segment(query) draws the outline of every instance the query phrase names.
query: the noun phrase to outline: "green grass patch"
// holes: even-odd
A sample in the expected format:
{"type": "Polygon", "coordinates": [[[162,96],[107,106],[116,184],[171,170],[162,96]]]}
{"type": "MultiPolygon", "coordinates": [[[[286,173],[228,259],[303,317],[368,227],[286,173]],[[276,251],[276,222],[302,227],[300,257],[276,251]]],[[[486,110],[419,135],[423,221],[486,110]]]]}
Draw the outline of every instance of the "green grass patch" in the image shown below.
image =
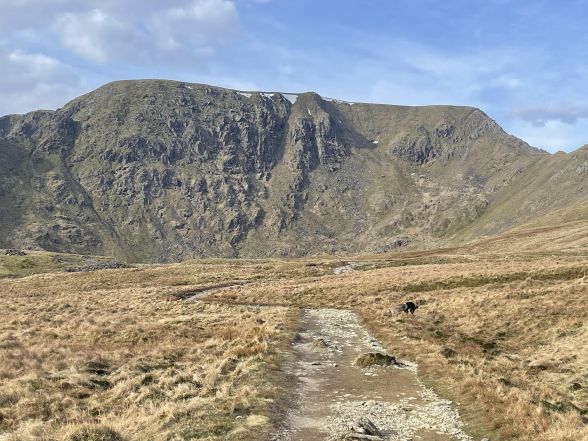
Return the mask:
{"type": "Polygon", "coordinates": [[[113,258],[101,256],[91,256],[72,254],[51,253],[38,251],[26,252],[27,254],[23,256],[16,256],[4,255],[4,251],[0,249],[0,279],[5,278],[18,278],[43,273],[82,270],[86,268],[97,267],[101,265],[116,262],[113,258]]]}
{"type": "Polygon", "coordinates": [[[476,275],[468,277],[461,276],[444,279],[426,281],[414,283],[396,287],[397,290],[408,292],[420,292],[453,289],[463,287],[472,288],[490,284],[502,284],[529,279],[540,281],[570,280],[582,277],[588,274],[588,267],[584,266],[577,266],[573,267],[566,267],[549,270],[529,271],[523,271],[491,275],[476,275]]]}
{"type": "Polygon", "coordinates": [[[367,271],[384,268],[401,267],[407,266],[424,265],[444,264],[465,263],[471,262],[469,259],[463,258],[448,258],[436,257],[421,257],[406,259],[396,259],[363,264],[354,266],[354,269],[360,271],[367,271]]]}

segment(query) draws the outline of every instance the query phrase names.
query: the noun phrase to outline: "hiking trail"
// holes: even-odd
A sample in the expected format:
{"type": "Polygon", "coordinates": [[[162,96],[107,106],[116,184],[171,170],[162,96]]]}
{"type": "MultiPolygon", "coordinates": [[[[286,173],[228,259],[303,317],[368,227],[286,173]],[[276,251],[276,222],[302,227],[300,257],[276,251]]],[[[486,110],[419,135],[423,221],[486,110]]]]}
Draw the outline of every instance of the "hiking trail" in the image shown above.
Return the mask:
{"type": "Polygon", "coordinates": [[[283,426],[272,434],[271,441],[302,441],[358,439],[374,440],[431,441],[469,441],[473,439],[462,431],[463,424],[452,402],[440,398],[432,390],[425,387],[417,378],[415,364],[404,361],[392,366],[361,368],[354,366],[354,361],[362,354],[372,352],[385,353],[385,349],[360,324],[356,315],[352,311],[329,309],[306,309],[302,314],[300,331],[293,347],[294,356],[285,371],[295,378],[297,385],[294,401],[284,417],[283,426]],[[350,428],[363,417],[367,417],[381,431],[379,436],[358,433],[350,428]]]}

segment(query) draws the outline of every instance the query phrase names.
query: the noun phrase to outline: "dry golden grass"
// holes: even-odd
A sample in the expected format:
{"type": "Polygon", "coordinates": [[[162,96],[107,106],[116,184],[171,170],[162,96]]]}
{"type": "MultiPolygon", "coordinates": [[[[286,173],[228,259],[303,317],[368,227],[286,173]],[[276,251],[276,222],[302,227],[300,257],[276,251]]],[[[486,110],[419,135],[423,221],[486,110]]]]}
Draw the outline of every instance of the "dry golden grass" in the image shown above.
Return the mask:
{"type": "Polygon", "coordinates": [[[354,272],[337,275],[332,273],[321,276],[305,275],[295,278],[288,278],[269,280],[262,279],[252,283],[225,289],[220,292],[209,295],[207,299],[216,301],[294,306],[328,307],[332,306],[345,308],[358,306],[381,295],[389,297],[395,293],[417,293],[447,288],[472,287],[521,281],[531,277],[550,280],[573,279],[585,273],[587,259],[575,256],[555,259],[542,257],[533,259],[508,256],[476,256],[466,263],[462,262],[463,256],[442,256],[437,259],[429,255],[428,262],[424,264],[418,259],[410,259],[358,261],[358,267],[354,272]],[[441,260],[446,263],[434,263],[441,260]]]}
{"type": "MultiPolygon", "coordinates": [[[[417,360],[421,376],[444,394],[460,402],[472,433],[493,434],[492,439],[557,441],[588,440],[588,280],[588,256],[583,252],[587,236],[578,235],[575,242],[569,241],[566,253],[557,253],[562,240],[554,236],[556,229],[546,229],[528,234],[514,234],[459,249],[406,253],[402,256],[362,256],[349,262],[358,266],[350,273],[252,284],[211,294],[209,300],[237,303],[259,302],[274,305],[353,308],[359,313],[367,327],[387,344],[392,353],[417,360]],[[422,305],[415,316],[382,314],[386,310],[410,299],[422,305]],[[552,244],[552,248],[542,248],[537,252],[523,251],[538,243],[552,244]],[[498,253],[506,243],[508,252],[498,253]]],[[[586,227],[574,222],[570,227],[575,232],[586,227]]]]}
{"type": "Polygon", "coordinates": [[[475,242],[470,249],[477,252],[503,252],[530,253],[534,254],[543,253],[551,255],[582,254],[586,255],[588,251],[588,221],[572,221],[570,222],[552,224],[548,226],[529,228],[531,227],[521,227],[502,235],[488,239],[475,242]]]}
{"type": "Polygon", "coordinates": [[[549,229],[488,240],[460,248],[374,256],[355,256],[345,261],[329,257],[287,260],[213,260],[89,273],[39,275],[0,282],[0,441],[17,440],[118,441],[204,439],[264,439],[280,402],[288,392],[279,366],[288,355],[287,348],[298,318],[298,306],[354,308],[369,328],[387,344],[392,353],[417,360],[421,377],[447,396],[459,402],[472,434],[492,432],[492,439],[513,440],[567,441],[588,439],[586,420],[588,409],[588,257],[585,252],[584,226],[576,222],[563,229],[549,229]],[[385,310],[411,298],[422,305],[414,316],[382,314],[385,310]],[[205,303],[180,300],[206,288],[225,288],[206,294],[205,303]],[[349,262],[356,268],[351,272],[335,276],[332,269],[349,262]],[[575,240],[566,240],[565,252],[559,252],[565,232],[574,233],[575,240]]]}
{"type": "Polygon", "coordinates": [[[267,428],[278,391],[279,379],[273,374],[290,340],[290,330],[297,315],[283,308],[262,309],[255,307],[217,305],[170,300],[170,293],[178,288],[170,286],[179,280],[209,283],[213,278],[206,265],[198,266],[187,265],[180,276],[176,267],[105,271],[88,274],[54,274],[0,282],[0,440],[106,440],[257,439],[258,432],[267,428]]]}
{"type": "Polygon", "coordinates": [[[365,322],[395,353],[416,359],[419,363],[420,374],[434,386],[464,405],[466,413],[473,414],[484,427],[494,430],[501,439],[540,440],[588,440],[588,366],[588,309],[585,304],[588,293],[588,281],[583,278],[545,282],[531,279],[507,284],[418,293],[417,300],[422,305],[415,316],[383,316],[377,304],[365,304],[359,311],[365,322]]]}

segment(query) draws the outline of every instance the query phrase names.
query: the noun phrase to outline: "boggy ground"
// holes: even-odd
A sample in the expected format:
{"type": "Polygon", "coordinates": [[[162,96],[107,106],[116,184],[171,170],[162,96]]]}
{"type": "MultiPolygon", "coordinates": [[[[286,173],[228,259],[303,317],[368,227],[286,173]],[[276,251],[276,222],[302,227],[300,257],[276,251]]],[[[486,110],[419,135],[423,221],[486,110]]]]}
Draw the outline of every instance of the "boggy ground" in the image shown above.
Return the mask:
{"type": "Polygon", "coordinates": [[[0,440],[50,440],[87,441],[101,438],[106,441],[208,439],[256,440],[266,438],[288,422],[280,418],[292,398],[291,377],[285,367],[292,362],[294,335],[301,325],[299,308],[340,308],[356,312],[364,326],[383,344],[389,353],[417,363],[419,378],[445,398],[459,403],[465,431],[476,439],[566,441],[588,439],[588,310],[585,306],[588,292],[586,226],[575,222],[572,226],[522,232],[464,247],[389,255],[272,260],[210,260],[83,273],[54,273],[0,281],[0,440]],[[386,310],[410,298],[421,305],[414,316],[383,314],[386,310]],[[198,301],[184,300],[198,295],[198,301]]]}

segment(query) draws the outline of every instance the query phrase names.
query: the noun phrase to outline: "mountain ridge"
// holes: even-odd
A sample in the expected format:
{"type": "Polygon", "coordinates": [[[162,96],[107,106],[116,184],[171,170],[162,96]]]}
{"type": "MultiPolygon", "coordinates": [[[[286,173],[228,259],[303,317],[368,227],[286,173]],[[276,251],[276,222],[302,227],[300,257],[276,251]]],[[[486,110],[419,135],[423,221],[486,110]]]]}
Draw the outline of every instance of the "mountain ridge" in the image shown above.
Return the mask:
{"type": "Polygon", "coordinates": [[[108,84],[75,99],[55,111],[39,111],[0,118],[1,199],[0,226],[3,232],[0,247],[25,247],[93,254],[108,254],[134,261],[169,261],[208,256],[238,257],[273,256],[367,251],[378,252],[407,247],[419,247],[500,232],[541,216],[582,202],[588,166],[582,149],[563,155],[551,155],[508,134],[480,109],[464,106],[400,106],[350,102],[322,98],[316,93],[245,92],[205,85],[159,80],[123,80],[108,84]],[[566,189],[556,200],[549,196],[552,183],[566,189]],[[510,199],[518,200],[518,206],[509,206],[510,199]],[[569,168],[571,174],[556,175],[569,168]]]}

